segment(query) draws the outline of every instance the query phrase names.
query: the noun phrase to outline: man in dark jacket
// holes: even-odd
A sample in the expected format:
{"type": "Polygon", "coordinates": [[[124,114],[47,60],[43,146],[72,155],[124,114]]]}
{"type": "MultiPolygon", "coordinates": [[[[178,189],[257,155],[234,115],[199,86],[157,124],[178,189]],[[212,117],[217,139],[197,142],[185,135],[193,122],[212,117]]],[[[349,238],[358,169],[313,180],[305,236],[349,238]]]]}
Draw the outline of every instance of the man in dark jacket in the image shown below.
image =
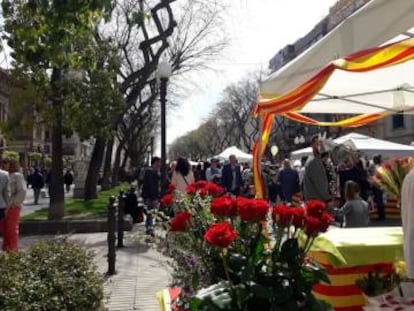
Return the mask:
{"type": "Polygon", "coordinates": [[[138,205],[138,199],[136,193],[136,186],[133,184],[131,184],[130,188],[125,194],[125,214],[130,214],[133,220],[133,223],[136,223],[138,219],[139,212],[138,205]]]}
{"type": "Polygon", "coordinates": [[[329,187],[328,180],[325,168],[321,159],[321,155],[320,150],[322,144],[317,136],[313,136],[311,142],[312,140],[312,145],[313,157],[309,157],[305,167],[305,171],[303,183],[304,193],[304,198],[306,201],[311,200],[319,200],[327,203],[331,200],[331,196],[329,192],[329,187]]]}
{"type": "Polygon", "coordinates": [[[36,168],[34,172],[29,176],[28,180],[28,184],[30,184],[34,192],[34,204],[37,205],[38,205],[39,198],[41,189],[44,187],[44,183],[43,176],[40,174],[39,169],[36,168]]]}
{"type": "Polygon", "coordinates": [[[161,159],[158,157],[153,157],[151,164],[151,168],[145,171],[143,180],[142,191],[141,195],[147,208],[146,223],[146,228],[147,234],[152,234],[153,218],[151,214],[152,210],[157,208],[159,204],[160,194],[160,175],[161,159]]]}
{"type": "Polygon", "coordinates": [[[280,171],[278,179],[284,199],[285,203],[292,204],[293,195],[300,190],[299,183],[299,176],[296,170],[292,169],[290,161],[286,158],[283,163],[283,169],[280,171]]]}
{"type": "Polygon", "coordinates": [[[226,191],[234,195],[239,195],[243,183],[240,166],[237,164],[237,160],[235,155],[230,155],[228,164],[224,165],[222,172],[222,184],[226,191]]]}
{"type": "Polygon", "coordinates": [[[64,181],[66,192],[69,192],[72,184],[73,184],[73,175],[72,173],[68,168],[64,176],[64,181]]]}

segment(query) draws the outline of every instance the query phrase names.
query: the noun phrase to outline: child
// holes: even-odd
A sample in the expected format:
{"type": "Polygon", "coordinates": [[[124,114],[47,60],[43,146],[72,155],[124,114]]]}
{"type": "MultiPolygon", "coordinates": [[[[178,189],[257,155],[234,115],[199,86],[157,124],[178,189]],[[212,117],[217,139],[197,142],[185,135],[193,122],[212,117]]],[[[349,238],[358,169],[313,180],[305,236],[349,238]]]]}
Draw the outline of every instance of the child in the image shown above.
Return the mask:
{"type": "Polygon", "coordinates": [[[351,227],[364,227],[368,226],[369,222],[369,210],[368,203],[360,198],[359,194],[360,190],[359,185],[353,181],[347,181],[345,185],[345,193],[346,203],[337,211],[336,216],[343,219],[344,227],[348,228],[351,227]]]}

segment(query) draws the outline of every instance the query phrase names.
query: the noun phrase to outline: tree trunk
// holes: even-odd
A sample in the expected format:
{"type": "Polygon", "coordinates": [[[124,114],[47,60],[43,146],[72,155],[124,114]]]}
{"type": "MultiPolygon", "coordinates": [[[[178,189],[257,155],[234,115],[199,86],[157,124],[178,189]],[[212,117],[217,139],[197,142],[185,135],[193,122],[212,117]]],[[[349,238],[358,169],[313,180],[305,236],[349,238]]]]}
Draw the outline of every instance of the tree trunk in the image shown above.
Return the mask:
{"type": "Polygon", "coordinates": [[[120,168],[121,160],[121,153],[125,142],[121,141],[120,140],[119,146],[118,144],[115,156],[114,165],[112,173],[112,186],[114,187],[118,185],[118,177],[120,168]]]}
{"type": "Polygon", "coordinates": [[[62,137],[63,133],[62,122],[63,115],[62,114],[62,103],[59,99],[58,90],[56,84],[61,78],[61,70],[55,68],[52,72],[51,82],[52,92],[52,97],[51,99],[55,114],[55,119],[52,126],[52,158],[51,171],[50,194],[50,203],[48,215],[48,219],[62,219],[65,213],[64,206],[64,190],[63,167],[63,148],[62,137]]]}
{"type": "Polygon", "coordinates": [[[122,161],[121,168],[125,169],[126,167],[127,162],[128,158],[128,154],[127,150],[124,150],[124,153],[122,161]]]}
{"type": "Polygon", "coordinates": [[[85,184],[85,192],[84,199],[89,200],[93,199],[97,197],[97,185],[99,177],[99,171],[102,164],[105,146],[105,139],[97,137],[89,166],[89,167],[85,184]]]}
{"type": "Polygon", "coordinates": [[[111,168],[112,156],[114,140],[112,137],[107,143],[105,157],[104,167],[104,171],[102,185],[102,190],[106,190],[110,188],[111,184],[110,182],[111,172],[111,168]]]}

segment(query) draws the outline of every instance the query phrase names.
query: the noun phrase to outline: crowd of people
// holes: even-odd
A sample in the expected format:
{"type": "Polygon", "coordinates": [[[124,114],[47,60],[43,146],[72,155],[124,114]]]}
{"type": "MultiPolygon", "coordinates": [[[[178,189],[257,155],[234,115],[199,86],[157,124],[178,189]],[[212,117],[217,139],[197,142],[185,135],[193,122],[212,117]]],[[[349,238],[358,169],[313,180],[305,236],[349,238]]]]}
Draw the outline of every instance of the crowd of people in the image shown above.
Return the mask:
{"type": "MultiPolygon", "coordinates": [[[[303,157],[299,163],[286,159],[281,162],[270,162],[263,165],[263,177],[265,186],[265,197],[273,204],[300,205],[302,201],[318,200],[325,202],[328,206],[330,211],[336,218],[339,224],[344,227],[361,227],[369,225],[370,215],[370,209],[377,208],[378,220],[385,220],[385,206],[386,198],[383,192],[370,181],[370,177],[375,171],[375,167],[381,164],[382,160],[380,155],[374,157],[371,165],[367,159],[361,158],[355,163],[343,163],[335,166],[330,159],[328,152],[324,152],[321,141],[316,135],[312,140],[312,155],[308,157],[303,157]]],[[[254,197],[253,173],[249,163],[239,163],[235,155],[231,155],[227,161],[222,162],[215,158],[193,167],[186,158],[180,158],[170,164],[168,172],[168,183],[173,185],[177,191],[184,193],[188,185],[199,180],[205,180],[221,185],[229,195],[254,197]]],[[[154,156],[150,168],[145,168],[138,174],[138,184],[133,183],[129,193],[127,212],[132,215],[134,220],[141,221],[146,218],[146,225],[149,233],[153,222],[150,211],[158,208],[161,195],[160,184],[161,180],[160,171],[162,163],[160,158],[154,156]],[[143,199],[145,207],[137,208],[138,203],[137,196],[139,192],[143,199]],[[145,212],[147,217],[143,217],[145,212]]]]}
{"type": "MultiPolygon", "coordinates": [[[[26,174],[26,179],[27,187],[32,189],[33,191],[34,202],[33,203],[34,205],[38,205],[40,196],[43,189],[48,192],[50,188],[49,186],[51,181],[51,171],[46,169],[42,170],[36,167],[30,169],[26,174]]],[[[66,168],[63,173],[65,189],[66,193],[70,191],[74,181],[74,177],[71,168],[66,168]]]]}
{"type": "Polygon", "coordinates": [[[356,162],[348,161],[334,165],[330,158],[329,153],[323,150],[323,146],[318,136],[313,136],[312,141],[312,156],[304,157],[292,167],[292,161],[285,159],[281,165],[273,164],[263,168],[268,200],[275,204],[282,202],[291,205],[300,204],[300,201],[319,200],[327,204],[331,213],[335,216],[339,224],[344,227],[361,227],[368,226],[370,219],[370,210],[376,209],[378,216],[378,221],[386,220],[385,207],[387,199],[385,193],[371,182],[377,166],[381,165],[382,161],[381,155],[374,156],[371,162],[362,156],[356,162]]]}
{"type": "MultiPolygon", "coordinates": [[[[180,158],[170,164],[168,172],[168,184],[172,184],[177,191],[184,193],[189,185],[195,181],[204,180],[216,183],[220,185],[229,193],[233,195],[238,195],[253,196],[252,189],[253,176],[247,163],[242,166],[238,163],[236,156],[231,155],[226,163],[222,164],[218,159],[211,159],[211,161],[192,167],[188,159],[180,158]]],[[[150,168],[146,168],[142,169],[138,179],[138,186],[132,183],[127,195],[129,197],[126,201],[126,212],[132,215],[135,222],[144,221],[143,213],[145,213],[147,233],[152,234],[153,219],[151,211],[158,208],[161,195],[160,184],[160,179],[161,159],[153,156],[150,168]],[[137,190],[140,190],[140,194],[144,201],[145,209],[137,204],[137,190]]]]}

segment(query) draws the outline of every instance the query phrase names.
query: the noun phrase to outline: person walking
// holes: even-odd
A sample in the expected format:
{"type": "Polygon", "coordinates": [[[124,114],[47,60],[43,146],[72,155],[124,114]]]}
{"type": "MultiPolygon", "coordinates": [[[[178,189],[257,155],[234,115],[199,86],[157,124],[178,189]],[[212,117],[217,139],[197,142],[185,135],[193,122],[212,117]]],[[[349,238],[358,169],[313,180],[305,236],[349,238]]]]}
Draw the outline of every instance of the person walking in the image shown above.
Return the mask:
{"type": "Polygon", "coordinates": [[[19,219],[21,207],[26,197],[26,185],[24,177],[19,168],[18,160],[9,159],[3,162],[5,170],[9,172],[9,195],[8,206],[6,212],[6,216],[4,220],[3,251],[8,252],[18,252],[19,228],[19,219]]]}
{"type": "Polygon", "coordinates": [[[68,168],[64,176],[64,181],[66,192],[69,192],[72,184],[73,184],[73,175],[72,173],[68,168]]]}
{"type": "Polygon", "coordinates": [[[214,158],[211,161],[211,165],[206,171],[206,180],[217,184],[221,184],[221,180],[222,176],[221,171],[218,166],[219,164],[219,160],[214,158]]]}
{"type": "Polygon", "coordinates": [[[191,170],[191,166],[187,159],[182,158],[178,158],[176,166],[173,172],[171,180],[171,184],[175,186],[175,189],[183,193],[187,192],[186,191],[187,186],[195,181],[195,178],[193,173],[191,170]]]}
{"type": "Polygon", "coordinates": [[[136,194],[136,185],[132,183],[129,190],[125,193],[125,214],[127,214],[131,215],[133,222],[134,223],[140,222],[139,221],[140,217],[139,216],[138,202],[138,198],[136,194]]]}
{"type": "Polygon", "coordinates": [[[279,180],[279,172],[278,170],[274,170],[270,172],[270,180],[268,184],[268,198],[272,205],[274,205],[278,203],[282,200],[283,200],[282,189],[279,180]]]}
{"type": "Polygon", "coordinates": [[[329,186],[325,167],[321,159],[320,149],[322,149],[321,143],[318,136],[314,135],[311,140],[312,144],[313,157],[309,157],[309,158],[305,166],[305,172],[303,182],[304,198],[306,201],[311,200],[319,200],[327,203],[331,201],[331,196],[329,192],[329,186]]]}
{"type": "Polygon", "coordinates": [[[39,169],[37,167],[32,174],[29,177],[28,184],[32,187],[34,195],[34,205],[38,205],[39,203],[39,199],[41,190],[44,186],[44,181],[43,177],[40,173],[39,169]]]}
{"type": "Polygon", "coordinates": [[[235,195],[239,195],[241,190],[241,188],[243,185],[243,181],[242,179],[240,166],[238,165],[236,156],[234,155],[230,155],[229,158],[229,163],[223,166],[222,175],[222,185],[226,190],[227,192],[232,194],[235,195]]]}
{"type": "Polygon", "coordinates": [[[284,200],[286,203],[291,204],[292,202],[292,198],[294,193],[299,192],[299,176],[296,170],[292,169],[290,161],[286,158],[283,162],[283,168],[280,172],[279,174],[278,181],[280,185],[284,200]]]}
{"type": "Polygon", "coordinates": [[[159,204],[160,194],[160,177],[161,159],[158,157],[153,157],[151,161],[151,169],[146,170],[143,180],[142,191],[141,195],[147,208],[146,215],[146,233],[153,236],[153,218],[152,211],[158,208],[159,204]]]}

